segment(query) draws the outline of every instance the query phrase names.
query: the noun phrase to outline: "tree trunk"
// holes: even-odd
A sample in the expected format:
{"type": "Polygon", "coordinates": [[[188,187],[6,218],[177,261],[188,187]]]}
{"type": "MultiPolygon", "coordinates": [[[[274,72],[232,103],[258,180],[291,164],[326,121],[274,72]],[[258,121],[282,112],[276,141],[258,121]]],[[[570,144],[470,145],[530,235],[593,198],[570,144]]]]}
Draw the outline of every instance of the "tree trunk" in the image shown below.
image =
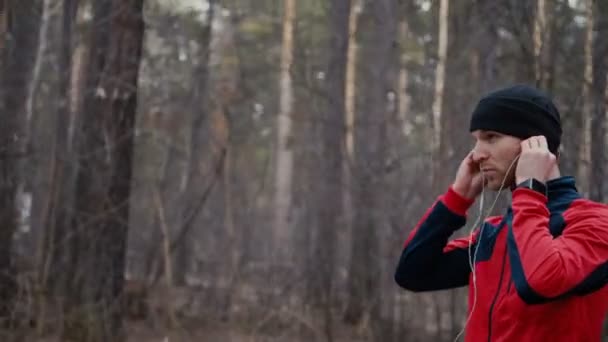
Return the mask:
{"type": "MultiPolygon", "coordinates": [[[[52,160],[49,153],[39,153],[52,144],[55,132],[53,128],[54,117],[45,111],[45,105],[57,99],[57,90],[56,83],[43,79],[44,75],[49,73],[51,65],[57,65],[55,55],[50,52],[50,47],[58,44],[59,36],[54,29],[61,15],[54,15],[54,0],[42,0],[42,10],[40,28],[37,36],[39,42],[35,56],[28,92],[26,107],[25,139],[24,143],[34,151],[41,151],[30,156],[23,170],[24,178],[21,188],[20,195],[32,199],[28,214],[28,221],[24,223],[30,228],[22,247],[40,252],[37,247],[46,227],[46,223],[50,202],[51,185],[53,181],[51,167],[52,160]]],[[[34,265],[40,260],[31,255],[31,265],[34,265]]]]}
{"type": "Polygon", "coordinates": [[[437,193],[443,184],[440,180],[442,173],[442,155],[441,151],[446,142],[442,143],[442,114],[446,73],[446,64],[448,48],[449,6],[447,0],[440,0],[439,11],[439,27],[438,50],[437,58],[438,60],[435,76],[435,89],[432,109],[433,117],[433,127],[432,152],[433,160],[432,171],[434,193],[437,193]]]}
{"type": "MultiPolygon", "coordinates": [[[[220,157],[222,153],[217,151],[211,155],[211,166],[204,164],[206,159],[204,155],[205,147],[208,143],[208,137],[205,133],[205,123],[208,119],[211,106],[209,83],[209,61],[212,47],[212,23],[215,19],[215,7],[218,0],[210,0],[206,20],[206,25],[202,27],[199,44],[203,48],[195,69],[196,83],[192,95],[193,99],[198,99],[196,107],[192,114],[192,126],[190,134],[190,157],[185,182],[186,186],[182,190],[182,201],[191,203],[186,206],[187,210],[182,210],[181,215],[172,220],[176,227],[172,227],[174,237],[182,234],[186,229],[186,218],[190,216],[197,217],[201,207],[196,207],[196,203],[201,203],[200,198],[204,196],[205,176],[211,174],[209,171],[220,157]]],[[[185,284],[186,274],[188,266],[186,254],[192,251],[190,238],[191,234],[187,230],[179,244],[178,250],[173,256],[174,260],[176,281],[181,284],[185,284]]],[[[172,251],[178,246],[172,246],[172,251]]]]}
{"type": "Polygon", "coordinates": [[[356,92],[357,67],[358,45],[356,38],[358,31],[359,15],[362,7],[361,0],[353,0],[350,9],[348,38],[349,36],[348,49],[346,61],[345,92],[345,111],[346,133],[346,148],[348,159],[351,161],[354,153],[354,135],[356,92]]]}
{"type": "Polygon", "coordinates": [[[68,340],[97,342],[106,341],[123,341],[125,337],[123,326],[122,293],[124,281],[126,244],[128,231],[133,142],[137,96],[138,76],[144,30],[143,19],[143,0],[101,0],[93,2],[93,27],[91,33],[91,51],[87,65],[88,85],[83,106],[82,118],[76,141],[79,160],[76,180],[75,217],[73,221],[72,232],[75,236],[72,255],[69,314],[65,322],[64,339],[68,340]]]}
{"type": "Polygon", "coordinates": [[[377,261],[380,246],[379,233],[382,229],[387,229],[386,197],[387,189],[385,170],[387,143],[387,122],[388,118],[386,96],[392,86],[389,72],[394,59],[396,46],[393,42],[397,35],[398,18],[397,3],[390,0],[378,0],[367,2],[361,17],[361,81],[368,86],[368,91],[360,95],[360,108],[357,112],[355,131],[355,152],[353,194],[354,216],[348,288],[348,305],[345,315],[345,321],[354,324],[369,322],[369,334],[378,335],[380,326],[378,322],[382,319],[379,304],[381,269],[377,261]]]}
{"type": "MultiPolygon", "coordinates": [[[[593,84],[594,67],[593,62],[594,50],[593,38],[594,24],[594,19],[592,1],[590,0],[586,4],[586,15],[587,23],[584,48],[584,58],[585,64],[581,98],[583,99],[583,106],[581,116],[581,129],[579,146],[577,184],[582,194],[587,197],[590,190],[590,183],[591,143],[591,125],[593,105],[594,104],[593,95],[591,91],[593,84]]],[[[599,165],[600,169],[603,166],[599,165]]]]}
{"type": "Polygon", "coordinates": [[[333,302],[332,281],[335,277],[335,269],[338,227],[344,227],[342,199],[343,183],[343,162],[345,131],[345,100],[346,72],[349,37],[349,18],[351,11],[351,0],[337,0],[331,2],[329,6],[329,24],[331,36],[329,42],[329,57],[325,87],[326,110],[320,121],[321,154],[319,159],[320,172],[323,177],[317,191],[317,197],[312,199],[318,203],[317,221],[319,226],[313,255],[316,262],[315,283],[315,297],[323,312],[324,331],[328,342],[333,340],[331,307],[333,302]]]}
{"type": "Polygon", "coordinates": [[[592,76],[591,97],[590,102],[592,106],[590,123],[591,129],[590,146],[590,184],[594,184],[590,189],[590,198],[595,201],[604,202],[605,154],[602,152],[606,145],[606,121],[608,97],[607,76],[608,78],[608,61],[605,56],[608,55],[608,4],[604,1],[593,1],[589,0],[590,5],[596,4],[592,9],[593,14],[595,18],[593,22],[595,26],[595,35],[593,43],[593,52],[592,61],[593,65],[592,76]]]}
{"type": "Polygon", "coordinates": [[[533,35],[534,39],[535,73],[536,85],[541,88],[547,91],[551,89],[553,81],[552,68],[554,57],[551,53],[552,37],[553,18],[554,4],[554,0],[537,0],[535,22],[533,35]]]}
{"type": "Polygon", "coordinates": [[[176,249],[178,242],[181,250],[174,255],[174,261],[176,265],[176,278],[181,283],[185,283],[185,278],[188,265],[184,258],[186,251],[191,251],[190,232],[188,218],[196,219],[201,208],[200,204],[206,195],[203,189],[210,186],[205,183],[205,176],[213,174],[213,170],[218,161],[223,163],[223,148],[217,148],[208,160],[212,161],[210,166],[205,164],[206,159],[204,156],[205,146],[209,144],[208,137],[205,133],[205,122],[209,119],[211,106],[209,82],[210,76],[209,63],[212,47],[212,24],[215,18],[217,0],[208,1],[209,8],[206,19],[206,24],[201,31],[199,44],[203,48],[195,68],[196,82],[192,94],[192,99],[197,99],[195,109],[192,115],[192,127],[190,133],[190,159],[188,163],[188,171],[185,181],[186,185],[183,189],[182,201],[190,203],[184,207],[188,208],[181,211],[181,217],[173,220],[177,227],[173,227],[174,236],[182,236],[181,240],[174,238],[171,249],[176,249]]]}
{"type": "MultiPolygon", "coordinates": [[[[401,51],[400,56],[399,75],[397,89],[397,97],[398,101],[397,114],[403,137],[406,138],[410,135],[412,128],[411,118],[408,117],[409,107],[410,109],[411,99],[408,93],[409,75],[407,66],[409,59],[409,51],[401,51]]],[[[410,38],[410,30],[406,19],[402,17],[400,24],[399,37],[402,42],[407,42],[410,38]]]]}
{"type": "Polygon", "coordinates": [[[0,52],[2,53],[0,56],[0,67],[4,68],[4,64],[6,56],[6,52],[5,47],[6,49],[8,26],[8,21],[7,0],[0,0],[0,52]]]}
{"type": "Polygon", "coordinates": [[[15,285],[15,275],[12,265],[12,243],[13,235],[19,226],[17,191],[23,180],[22,176],[24,161],[28,154],[26,139],[26,105],[31,73],[35,60],[35,52],[37,48],[39,16],[41,12],[40,1],[32,0],[26,2],[12,0],[1,1],[0,12],[2,27],[0,64],[1,68],[0,101],[0,243],[0,319],[7,319],[11,315],[15,285]]]}
{"type": "Polygon", "coordinates": [[[345,135],[343,145],[346,146],[343,158],[343,165],[344,189],[342,192],[343,196],[344,220],[344,227],[350,232],[352,232],[353,213],[352,190],[353,183],[352,168],[351,166],[354,159],[354,133],[356,102],[357,67],[358,43],[356,39],[358,32],[359,15],[362,7],[361,0],[353,0],[351,4],[349,17],[348,48],[346,60],[345,91],[344,107],[345,119],[345,135]]]}
{"type": "MultiPolygon", "coordinates": [[[[209,151],[209,137],[206,133],[206,123],[210,116],[211,103],[210,99],[209,80],[210,76],[209,65],[212,37],[212,29],[211,25],[215,17],[215,5],[218,0],[208,0],[209,8],[207,13],[206,24],[202,27],[199,43],[202,48],[201,54],[198,56],[194,71],[196,81],[190,95],[196,105],[189,119],[191,125],[189,141],[189,157],[183,181],[175,182],[167,178],[171,172],[165,170],[165,177],[161,183],[162,193],[166,194],[172,191],[178,191],[175,201],[180,203],[175,214],[171,215],[171,241],[170,252],[173,262],[175,285],[185,284],[189,254],[192,250],[190,238],[192,227],[198,218],[201,209],[215,183],[213,178],[207,184],[205,177],[210,175],[214,178],[217,169],[221,170],[224,158],[224,146],[217,146],[217,141],[212,141],[213,148],[210,158],[205,159],[205,151],[209,151]],[[176,183],[181,183],[178,189],[174,189],[176,183]],[[211,161],[208,165],[204,161],[211,161]]],[[[146,254],[146,265],[144,274],[152,278],[152,282],[156,282],[164,271],[162,255],[158,254],[161,244],[160,236],[156,235],[146,254]]],[[[168,170],[177,158],[174,150],[168,150],[167,170],[168,170]]],[[[166,195],[162,202],[169,201],[166,195]]]]}
{"type": "Polygon", "coordinates": [[[292,131],[293,89],[291,76],[293,59],[293,34],[296,12],[296,0],[284,0],[283,32],[281,53],[279,113],[277,119],[277,134],[275,180],[274,235],[275,239],[273,248],[275,255],[276,261],[289,259],[286,247],[290,241],[291,223],[289,219],[289,214],[291,207],[292,176],[293,170],[292,131]]]}
{"type": "Polygon", "coordinates": [[[546,26],[546,19],[545,0],[537,0],[536,5],[536,12],[534,28],[534,62],[535,78],[537,85],[541,83],[542,76],[542,72],[541,67],[542,66],[541,55],[543,48],[543,44],[545,36],[544,34],[546,26]]]}
{"type": "Polygon", "coordinates": [[[45,325],[46,306],[45,301],[50,298],[61,313],[63,306],[63,301],[69,294],[67,285],[68,281],[64,271],[69,266],[67,238],[72,218],[75,177],[75,167],[73,151],[69,147],[68,136],[71,123],[69,86],[72,73],[72,30],[78,6],[78,0],[63,0],[61,42],[59,54],[58,97],[55,102],[54,115],[55,131],[51,149],[51,187],[46,215],[42,221],[47,223],[45,227],[40,227],[41,235],[38,241],[38,281],[40,288],[45,290],[52,298],[39,297],[39,311],[38,326],[40,333],[45,325]]]}
{"type": "Polygon", "coordinates": [[[242,232],[238,231],[235,221],[235,205],[233,202],[233,187],[232,183],[233,177],[233,158],[231,149],[227,148],[223,169],[223,174],[224,206],[225,210],[224,215],[224,226],[227,232],[227,250],[229,254],[226,265],[228,284],[230,291],[227,291],[227,299],[225,302],[223,313],[229,318],[232,313],[232,308],[236,291],[240,283],[240,268],[242,260],[242,232]]]}
{"type": "Polygon", "coordinates": [[[497,81],[497,49],[495,43],[498,39],[497,26],[494,21],[493,15],[498,9],[494,0],[482,0],[477,2],[475,9],[475,23],[479,28],[476,32],[475,48],[474,53],[475,61],[473,70],[477,77],[473,80],[476,85],[476,96],[481,93],[485,93],[496,87],[497,81]]]}
{"type": "Polygon", "coordinates": [[[171,239],[170,232],[167,223],[165,212],[165,208],[162,202],[161,195],[159,189],[156,189],[153,196],[161,232],[161,237],[163,248],[164,271],[165,279],[164,296],[166,313],[170,324],[170,329],[174,329],[178,327],[178,322],[171,298],[172,289],[174,284],[173,279],[171,251],[170,252],[171,239]]]}
{"type": "MultiPolygon", "coordinates": [[[[531,84],[536,81],[537,68],[536,57],[539,50],[536,43],[540,40],[535,40],[534,33],[539,31],[535,30],[538,17],[534,14],[537,7],[537,1],[515,0],[513,1],[493,2],[499,6],[498,10],[486,14],[491,21],[496,14],[502,12],[507,14],[510,22],[509,28],[515,35],[516,42],[519,48],[519,52],[515,61],[515,65],[512,71],[513,75],[505,75],[512,81],[526,82],[531,84]]],[[[491,42],[487,44],[495,44],[491,42]]]]}

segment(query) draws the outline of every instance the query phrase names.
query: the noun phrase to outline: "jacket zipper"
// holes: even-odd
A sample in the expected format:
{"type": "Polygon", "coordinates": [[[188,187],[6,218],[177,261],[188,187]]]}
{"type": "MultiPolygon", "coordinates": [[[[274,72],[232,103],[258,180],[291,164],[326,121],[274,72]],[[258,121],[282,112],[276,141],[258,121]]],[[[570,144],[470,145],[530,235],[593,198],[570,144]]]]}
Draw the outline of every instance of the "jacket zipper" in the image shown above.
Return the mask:
{"type": "Polygon", "coordinates": [[[488,321],[488,342],[491,342],[492,330],[492,316],[493,310],[500,292],[501,287],[504,273],[506,256],[507,252],[507,248],[505,248],[505,250],[503,254],[503,258],[502,262],[501,271],[498,287],[497,289],[491,305],[490,307],[488,321]]]}

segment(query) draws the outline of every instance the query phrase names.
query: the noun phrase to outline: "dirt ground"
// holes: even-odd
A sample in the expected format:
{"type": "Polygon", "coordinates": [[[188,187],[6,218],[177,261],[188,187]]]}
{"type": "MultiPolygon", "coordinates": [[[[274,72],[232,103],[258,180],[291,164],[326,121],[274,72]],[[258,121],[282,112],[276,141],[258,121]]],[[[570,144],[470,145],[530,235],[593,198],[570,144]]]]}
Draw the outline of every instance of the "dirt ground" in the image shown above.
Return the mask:
{"type": "MultiPolygon", "coordinates": [[[[311,336],[301,337],[295,336],[293,331],[288,331],[271,336],[267,334],[248,331],[244,329],[238,329],[220,324],[207,325],[196,328],[192,327],[179,331],[174,331],[169,333],[158,331],[152,331],[144,326],[134,325],[130,327],[128,342],[309,342],[318,340],[311,336]]],[[[354,337],[352,333],[344,331],[338,332],[334,341],[339,342],[362,342],[365,340],[354,337]]]]}

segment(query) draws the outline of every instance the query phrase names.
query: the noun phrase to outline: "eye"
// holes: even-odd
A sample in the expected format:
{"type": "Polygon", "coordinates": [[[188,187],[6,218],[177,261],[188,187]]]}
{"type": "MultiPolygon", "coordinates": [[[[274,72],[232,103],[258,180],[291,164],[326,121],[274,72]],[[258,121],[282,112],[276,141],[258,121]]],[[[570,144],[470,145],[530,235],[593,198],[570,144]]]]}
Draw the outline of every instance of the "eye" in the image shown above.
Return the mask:
{"type": "Polygon", "coordinates": [[[485,139],[488,141],[492,142],[499,138],[499,135],[495,133],[488,133],[485,135],[485,139]]]}

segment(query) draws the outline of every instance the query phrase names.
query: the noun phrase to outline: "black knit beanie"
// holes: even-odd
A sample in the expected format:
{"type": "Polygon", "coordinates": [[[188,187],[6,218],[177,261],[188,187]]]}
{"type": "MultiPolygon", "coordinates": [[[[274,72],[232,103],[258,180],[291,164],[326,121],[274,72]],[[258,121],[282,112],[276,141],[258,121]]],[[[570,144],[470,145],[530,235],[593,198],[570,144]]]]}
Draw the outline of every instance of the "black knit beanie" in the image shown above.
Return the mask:
{"type": "Polygon", "coordinates": [[[559,111],[548,96],[536,88],[525,85],[516,85],[490,92],[480,100],[473,112],[470,124],[470,131],[480,130],[490,130],[524,139],[537,135],[544,135],[547,139],[549,150],[555,154],[560,145],[562,131],[559,111]]]}

